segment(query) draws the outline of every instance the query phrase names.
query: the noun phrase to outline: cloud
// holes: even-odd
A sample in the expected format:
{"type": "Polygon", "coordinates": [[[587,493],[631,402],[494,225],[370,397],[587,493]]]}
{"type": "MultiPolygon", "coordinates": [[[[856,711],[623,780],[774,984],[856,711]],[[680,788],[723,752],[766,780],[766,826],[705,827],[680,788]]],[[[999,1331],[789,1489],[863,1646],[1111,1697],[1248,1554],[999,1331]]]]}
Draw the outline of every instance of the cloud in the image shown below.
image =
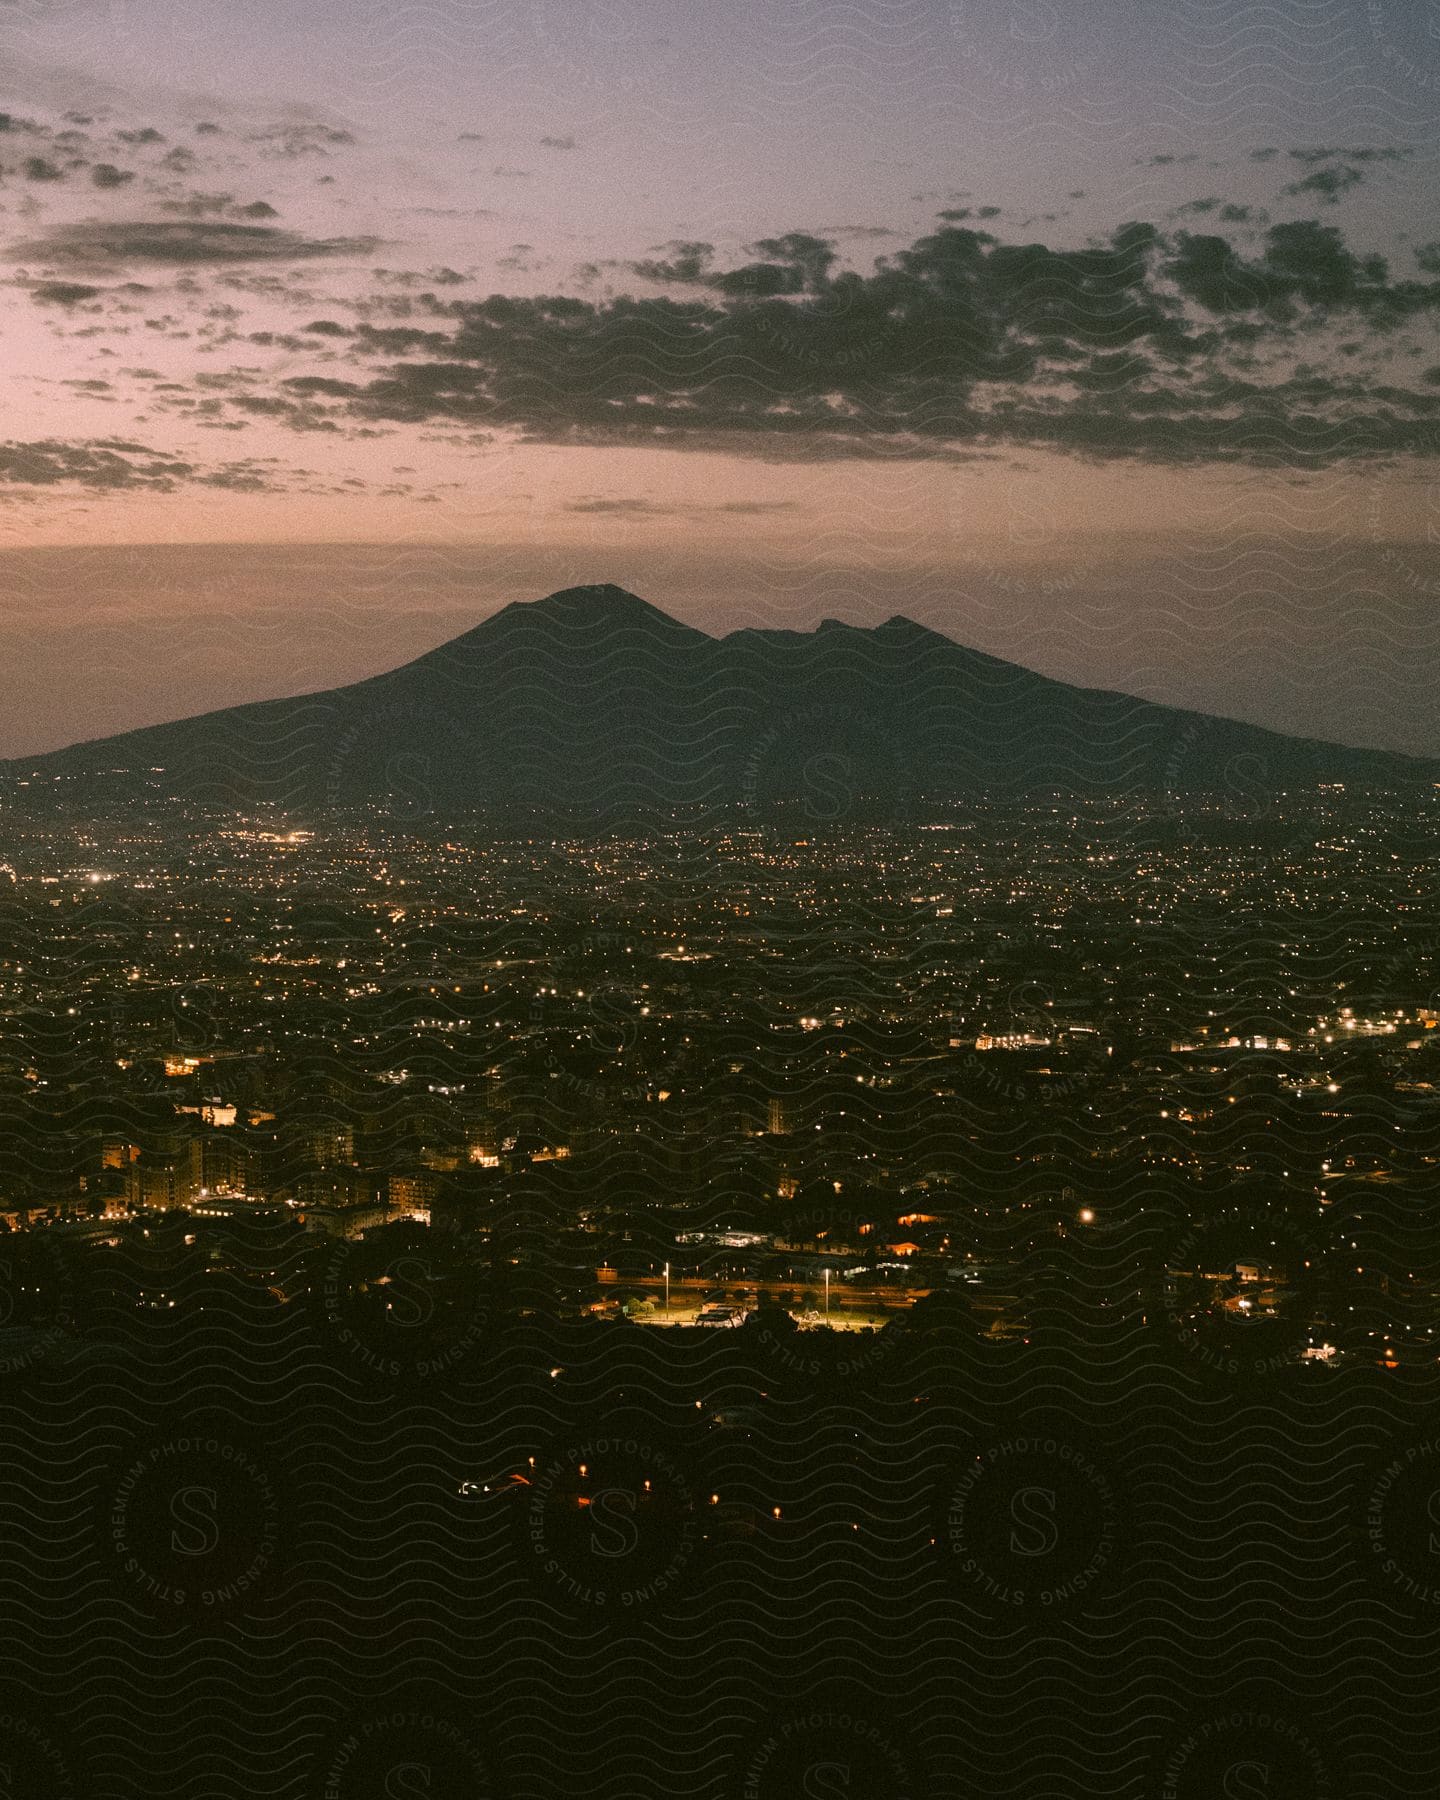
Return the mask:
{"type": "Polygon", "coordinates": [[[1003,243],[990,234],[949,223],[861,272],[841,267],[834,241],[798,230],[752,244],[745,260],[723,262],[709,243],[681,241],[633,270],[673,291],[649,296],[494,295],[478,300],[427,292],[410,303],[434,316],[432,325],[360,326],[348,345],[336,345],[326,372],[299,372],[280,381],[281,394],[316,418],[379,426],[455,424],[557,445],[630,444],[797,460],[831,455],[972,457],[1019,446],[1048,446],[1095,459],[1307,465],[1435,449],[1440,400],[1430,388],[1406,388],[1385,359],[1402,324],[1440,315],[1440,282],[1392,277],[1384,258],[1354,252],[1336,229],[1309,220],[1271,226],[1248,253],[1224,237],[1135,223],[1079,248],[1003,243]]]}
{"type": "Polygon", "coordinates": [[[354,145],[357,139],[348,130],[316,123],[305,123],[278,127],[252,135],[248,141],[257,145],[262,155],[292,160],[313,157],[328,157],[335,149],[354,145]]]}
{"type": "Polygon", "coordinates": [[[1291,158],[1305,164],[1325,163],[1340,158],[1359,163],[1396,162],[1406,160],[1414,155],[1413,148],[1390,146],[1355,146],[1349,147],[1314,147],[1290,149],[1289,154],[1291,158]]]}
{"type": "Polygon", "coordinates": [[[391,285],[404,288],[463,285],[467,277],[456,270],[443,266],[424,271],[405,270],[401,271],[378,268],[371,271],[376,280],[391,285]]]}
{"type": "Polygon", "coordinates": [[[250,220],[275,218],[279,216],[275,208],[263,201],[240,204],[232,194],[195,192],[176,199],[161,202],[162,209],[168,213],[190,218],[208,218],[227,217],[250,220]]]}
{"type": "Polygon", "coordinates": [[[70,307],[99,297],[106,291],[97,287],[75,283],[40,283],[30,289],[31,298],[35,303],[70,307]]]}
{"type": "Polygon", "coordinates": [[[1247,260],[1223,238],[1177,234],[1175,251],[1162,266],[1183,294],[1210,312],[1247,314],[1272,328],[1304,326],[1307,308],[1324,318],[1339,314],[1356,314],[1383,328],[1417,316],[1440,311],[1440,284],[1391,281],[1386,260],[1378,256],[1358,257],[1349,249],[1337,228],[1311,220],[1281,223],[1268,229],[1262,255],[1247,260]]]}
{"type": "MultiPolygon", "coordinates": [[[[380,240],[285,229],[269,201],[204,190],[245,182],[238,159],[223,175],[147,183],[156,218],[46,222],[6,251],[34,305],[71,312],[68,331],[109,331],[127,274],[168,270],[165,316],[121,321],[118,329],[193,340],[204,349],[253,344],[256,365],[228,370],[223,384],[169,381],[154,404],[215,430],[243,431],[251,419],[349,438],[419,428],[548,444],[722,450],[761,461],[842,457],[975,459],[1042,445],[1101,460],[1310,464],[1435,450],[1440,400],[1406,328],[1440,318],[1440,247],[1416,251],[1418,273],[1400,274],[1315,218],[1271,226],[1265,213],[1202,191],[1158,224],[1131,224],[1079,243],[1055,220],[1020,220],[968,196],[911,243],[886,225],[842,224],[760,238],[738,253],[692,238],[659,245],[639,261],[599,261],[589,297],[541,292],[543,261],[529,244],[511,244],[500,264],[514,293],[484,295],[456,268],[381,270],[368,263],[380,240]],[[365,258],[369,293],[305,267],[365,258]],[[73,312],[112,294],[117,303],[88,319],[73,312]],[[619,271],[632,278],[630,293],[601,290],[619,271]],[[1004,242],[1032,230],[1051,242],[1004,242]],[[266,314],[244,317],[248,295],[266,314]],[[257,352],[285,353],[271,369],[257,352]]],[[[1364,145],[1251,151],[1259,163],[1287,157],[1288,194],[1320,201],[1317,212],[1406,151],[1364,145]]],[[[258,158],[329,156],[355,139],[341,128],[310,123],[227,137],[261,192],[278,171],[258,158]]],[[[57,177],[79,168],[87,190],[131,187],[134,171],[65,154],[45,128],[11,124],[38,133],[57,177]]],[[[593,496],[576,510],[642,517],[653,503],[593,496]]],[[[114,134],[102,141],[164,146],[154,127],[114,134]]],[[[471,219],[477,210],[406,207],[406,214],[471,219]]],[[[138,453],[110,480],[142,485],[138,453]]],[[[570,137],[546,136],[546,148],[572,149],[570,137]]]]}
{"type": "Polygon", "coordinates": [[[567,502],[564,511],[587,515],[631,517],[674,517],[675,508],[657,505],[645,499],[636,497],[610,497],[590,496],[567,502]]]}
{"type": "Polygon", "coordinates": [[[535,246],[527,243],[517,243],[510,246],[506,255],[498,259],[497,267],[508,271],[520,273],[534,273],[546,264],[549,259],[536,253],[535,246]]]}
{"type": "Polygon", "coordinates": [[[583,496],[565,504],[566,512],[590,516],[651,519],[692,518],[707,515],[760,516],[798,511],[794,501],[735,500],[710,504],[661,504],[642,497],[583,496]]]}
{"type": "Polygon", "coordinates": [[[466,207],[444,207],[425,205],[416,205],[406,210],[419,217],[472,220],[493,218],[499,216],[494,210],[488,208],[466,207]]]}
{"type": "Polygon", "coordinates": [[[1412,157],[1415,151],[1411,147],[1362,145],[1343,147],[1315,146],[1289,149],[1288,156],[1310,171],[1284,188],[1283,192],[1290,197],[1318,196],[1324,204],[1336,204],[1343,195],[1363,182],[1374,165],[1399,163],[1412,157]]]}
{"type": "Polygon", "coordinates": [[[181,197],[160,202],[162,209],[168,213],[196,219],[219,217],[235,209],[235,200],[233,194],[194,192],[181,197]]]}
{"type": "Polygon", "coordinates": [[[63,223],[42,236],[10,247],[11,258],[87,267],[133,263],[193,265],[285,261],[370,254],[378,245],[378,239],[363,237],[317,239],[280,228],[227,222],[147,221],[63,223]]]}
{"type": "Polygon", "coordinates": [[[1325,204],[1337,204],[1341,196],[1364,180],[1361,168],[1347,164],[1334,164],[1315,168],[1309,174],[1285,187],[1283,191],[1287,196],[1318,195],[1325,204]]]}
{"type": "Polygon", "coordinates": [[[631,272],[647,280],[671,284],[708,282],[715,253],[715,245],[703,241],[678,240],[656,247],[663,255],[657,259],[636,261],[629,264],[631,272]]]}
{"type": "Polygon", "coordinates": [[[146,445],[119,439],[71,442],[50,439],[31,442],[0,441],[0,489],[67,486],[99,491],[138,489],[169,491],[189,482],[255,492],[270,479],[260,465],[246,462],[227,463],[208,470],[185,459],[168,457],[146,445]]]}

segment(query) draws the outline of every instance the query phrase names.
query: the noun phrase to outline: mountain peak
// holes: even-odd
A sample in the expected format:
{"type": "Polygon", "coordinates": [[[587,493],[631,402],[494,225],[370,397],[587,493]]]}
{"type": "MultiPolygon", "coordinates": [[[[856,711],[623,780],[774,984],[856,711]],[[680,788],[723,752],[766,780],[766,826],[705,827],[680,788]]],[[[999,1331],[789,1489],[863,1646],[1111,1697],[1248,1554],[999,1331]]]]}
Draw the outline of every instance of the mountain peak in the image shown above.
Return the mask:
{"type": "Polygon", "coordinates": [[[648,617],[670,620],[670,616],[633,593],[613,583],[597,583],[564,588],[534,602],[522,603],[531,612],[571,616],[582,613],[596,617],[626,618],[648,617]]]}
{"type": "Polygon", "coordinates": [[[930,628],[922,625],[902,614],[897,613],[891,616],[874,630],[895,638],[924,639],[937,639],[948,644],[954,642],[930,628]]]}
{"type": "Polygon", "coordinates": [[[569,646],[572,650],[589,652],[622,641],[674,644],[708,641],[705,635],[615,583],[599,583],[566,587],[534,600],[510,602],[466,632],[418,658],[410,667],[426,667],[476,656],[492,656],[500,644],[508,645],[511,654],[522,654],[521,645],[538,654],[537,646],[569,646]]]}
{"type": "Polygon", "coordinates": [[[595,583],[564,588],[534,601],[512,603],[493,618],[516,624],[524,622],[552,628],[566,635],[639,630],[648,637],[693,641],[706,635],[615,583],[595,583]]]}

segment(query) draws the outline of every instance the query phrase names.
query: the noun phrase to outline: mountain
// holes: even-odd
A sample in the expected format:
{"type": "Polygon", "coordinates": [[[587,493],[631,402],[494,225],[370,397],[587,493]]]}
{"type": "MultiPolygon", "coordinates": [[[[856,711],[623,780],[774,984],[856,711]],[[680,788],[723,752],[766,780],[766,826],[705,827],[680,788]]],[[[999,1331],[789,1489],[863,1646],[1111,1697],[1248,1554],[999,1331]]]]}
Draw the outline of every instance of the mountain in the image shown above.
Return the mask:
{"type": "Polygon", "coordinates": [[[66,795],[106,802],[168,795],[213,805],[281,804],[295,817],[369,804],[403,820],[489,808],[589,815],[686,806],[732,807],[801,800],[811,818],[836,817],[859,806],[895,810],[981,791],[1212,792],[1241,802],[1327,780],[1381,787],[1432,780],[1440,769],[1400,755],[1295,739],[1247,725],[1065,684],[977,652],[897,615],[874,629],[826,621],[812,632],[746,629],[716,640],[619,588],[600,584],[508,606],[472,630],[392,672],[327,692],[239,706],[10,763],[9,776],[30,781],[34,799],[58,778],[66,795]]]}

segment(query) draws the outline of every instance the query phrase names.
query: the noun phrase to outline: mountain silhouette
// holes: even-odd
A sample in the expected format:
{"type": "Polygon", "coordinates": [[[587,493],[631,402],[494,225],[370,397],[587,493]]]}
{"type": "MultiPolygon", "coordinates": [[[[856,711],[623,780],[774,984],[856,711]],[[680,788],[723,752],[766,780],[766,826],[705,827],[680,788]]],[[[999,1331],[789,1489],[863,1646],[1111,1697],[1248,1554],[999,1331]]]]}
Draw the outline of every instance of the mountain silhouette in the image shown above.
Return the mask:
{"type": "Polygon", "coordinates": [[[1210,793],[1242,805],[1322,781],[1387,786],[1432,780],[1440,769],[1412,758],[1288,737],[1249,725],[1065,684],[962,646],[899,615],[872,629],[827,620],[812,632],[745,628],[717,640],[616,586],[597,584],[506,607],[473,629],[394,671],[327,692],[249,704],[10,762],[9,774],[30,781],[33,801],[55,789],[105,802],[170,796],[209,806],[279,804],[295,817],[357,807],[378,808],[400,821],[492,809],[589,816],[688,807],[744,808],[796,802],[818,821],[873,807],[889,814],[975,793],[1210,793]]]}

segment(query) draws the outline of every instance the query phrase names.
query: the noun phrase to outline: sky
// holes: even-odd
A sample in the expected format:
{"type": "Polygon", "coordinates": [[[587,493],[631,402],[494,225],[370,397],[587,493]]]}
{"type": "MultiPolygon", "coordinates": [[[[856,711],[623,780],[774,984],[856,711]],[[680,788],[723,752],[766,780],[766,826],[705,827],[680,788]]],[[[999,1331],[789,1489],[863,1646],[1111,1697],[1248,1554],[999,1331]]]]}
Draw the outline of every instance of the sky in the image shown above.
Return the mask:
{"type": "Polygon", "coordinates": [[[0,755],[15,755],[235,702],[323,687],[389,668],[513,602],[577,582],[617,581],[703,629],[878,622],[897,612],[1047,674],[1318,736],[1440,755],[1440,132],[1440,5],[1413,0],[1151,0],[706,0],[436,0],[401,6],[371,0],[0,0],[0,755]]]}

